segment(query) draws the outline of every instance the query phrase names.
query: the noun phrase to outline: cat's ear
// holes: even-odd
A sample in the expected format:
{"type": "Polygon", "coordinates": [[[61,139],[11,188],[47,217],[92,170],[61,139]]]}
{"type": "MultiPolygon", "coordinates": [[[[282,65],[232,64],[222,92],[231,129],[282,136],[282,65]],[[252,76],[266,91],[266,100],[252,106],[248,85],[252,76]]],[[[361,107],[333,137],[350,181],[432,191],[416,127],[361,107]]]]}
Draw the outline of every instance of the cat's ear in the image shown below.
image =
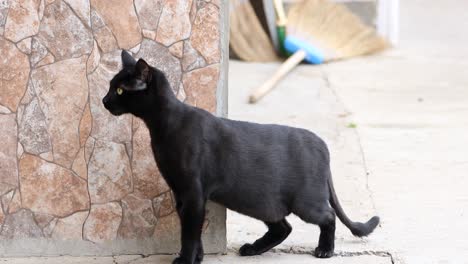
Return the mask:
{"type": "Polygon", "coordinates": [[[139,59],[135,66],[135,71],[139,79],[145,82],[149,81],[150,75],[150,67],[143,59],[139,59]]]}
{"type": "Polygon", "coordinates": [[[135,82],[130,86],[122,86],[122,88],[128,91],[141,91],[147,89],[148,85],[148,84],[151,80],[151,76],[150,67],[143,59],[139,59],[134,65],[134,74],[135,72],[134,78],[135,82]]]}
{"type": "Polygon", "coordinates": [[[123,50],[122,51],[121,55],[122,63],[124,68],[129,67],[133,67],[134,65],[135,67],[136,61],[127,51],[123,50]]]}

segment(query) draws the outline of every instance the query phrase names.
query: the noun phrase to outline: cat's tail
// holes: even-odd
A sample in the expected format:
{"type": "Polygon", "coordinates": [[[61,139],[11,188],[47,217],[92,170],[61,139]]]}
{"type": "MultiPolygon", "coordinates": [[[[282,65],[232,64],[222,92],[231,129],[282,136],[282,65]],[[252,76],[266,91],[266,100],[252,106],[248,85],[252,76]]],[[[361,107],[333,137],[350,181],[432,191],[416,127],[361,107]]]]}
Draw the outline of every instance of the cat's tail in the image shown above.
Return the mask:
{"type": "Polygon", "coordinates": [[[360,237],[367,236],[376,228],[380,220],[378,216],[373,217],[365,223],[358,222],[354,222],[350,220],[343,210],[339,202],[333,185],[332,179],[330,176],[328,179],[328,183],[330,195],[330,203],[336,214],[341,221],[345,226],[349,228],[353,235],[360,237]]]}

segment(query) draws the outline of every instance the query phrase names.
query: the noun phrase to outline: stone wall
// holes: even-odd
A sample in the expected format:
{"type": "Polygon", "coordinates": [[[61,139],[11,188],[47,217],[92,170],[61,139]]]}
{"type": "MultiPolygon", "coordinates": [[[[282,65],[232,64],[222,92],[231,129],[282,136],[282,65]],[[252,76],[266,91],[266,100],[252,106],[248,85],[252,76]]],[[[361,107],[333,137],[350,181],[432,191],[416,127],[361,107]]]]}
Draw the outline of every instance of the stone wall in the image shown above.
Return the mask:
{"type": "MultiPolygon", "coordinates": [[[[141,121],[129,115],[118,117],[112,116],[103,108],[101,100],[107,91],[109,81],[120,68],[120,49],[130,50],[136,57],[143,57],[152,65],[166,72],[173,89],[179,99],[221,115],[226,113],[226,53],[227,37],[225,33],[227,4],[218,0],[0,0],[0,225],[0,256],[22,256],[68,254],[77,255],[104,255],[122,253],[136,253],[141,254],[177,252],[179,247],[179,225],[174,208],[174,200],[168,187],[160,175],[152,156],[147,129],[141,121]]],[[[210,204],[204,231],[204,241],[208,252],[225,251],[225,209],[210,204]]]]}

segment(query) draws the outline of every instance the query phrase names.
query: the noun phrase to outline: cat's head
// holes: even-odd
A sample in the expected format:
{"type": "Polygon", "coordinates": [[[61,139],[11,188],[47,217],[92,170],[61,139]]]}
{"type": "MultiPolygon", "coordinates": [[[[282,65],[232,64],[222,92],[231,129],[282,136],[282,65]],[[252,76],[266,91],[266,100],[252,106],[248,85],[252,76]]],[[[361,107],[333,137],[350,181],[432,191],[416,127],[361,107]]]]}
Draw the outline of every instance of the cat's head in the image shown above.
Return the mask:
{"type": "Polygon", "coordinates": [[[126,113],[130,113],[138,116],[142,112],[151,105],[151,98],[153,95],[151,89],[149,89],[152,76],[152,69],[143,59],[135,60],[130,54],[123,50],[121,56],[123,66],[121,71],[114,76],[110,83],[109,91],[102,100],[105,107],[112,114],[118,116],[126,113]]]}

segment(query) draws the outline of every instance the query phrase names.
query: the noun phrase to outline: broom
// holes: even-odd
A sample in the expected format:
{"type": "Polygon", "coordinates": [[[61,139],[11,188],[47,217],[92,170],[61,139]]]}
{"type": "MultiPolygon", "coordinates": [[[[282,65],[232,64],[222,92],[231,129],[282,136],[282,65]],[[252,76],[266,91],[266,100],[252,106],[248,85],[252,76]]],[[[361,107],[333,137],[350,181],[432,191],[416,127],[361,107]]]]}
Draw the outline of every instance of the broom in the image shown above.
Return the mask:
{"type": "Polygon", "coordinates": [[[282,65],[270,79],[252,93],[249,98],[250,103],[255,103],[274,88],[277,83],[290,71],[301,62],[305,60],[310,63],[315,64],[319,64],[324,62],[335,61],[357,56],[370,54],[384,49],[389,46],[386,41],[376,33],[374,29],[366,25],[355,15],[342,4],[333,3],[327,0],[305,0],[293,6],[292,6],[288,14],[287,36],[284,43],[285,49],[289,52],[294,54],[286,61],[282,65]]]}
{"type": "Polygon", "coordinates": [[[387,41],[378,35],[374,28],[368,26],[363,23],[360,18],[353,14],[347,7],[342,4],[333,3],[328,0],[305,0],[300,3],[292,7],[289,14],[288,34],[307,42],[321,52],[320,56],[324,57],[323,61],[331,61],[344,59],[357,56],[366,55],[380,51],[388,47],[387,41]]]}
{"type": "Polygon", "coordinates": [[[252,62],[261,62],[278,61],[279,59],[271,42],[267,34],[263,29],[259,20],[256,15],[252,6],[248,0],[230,0],[230,47],[239,58],[245,61],[252,62]]]}

